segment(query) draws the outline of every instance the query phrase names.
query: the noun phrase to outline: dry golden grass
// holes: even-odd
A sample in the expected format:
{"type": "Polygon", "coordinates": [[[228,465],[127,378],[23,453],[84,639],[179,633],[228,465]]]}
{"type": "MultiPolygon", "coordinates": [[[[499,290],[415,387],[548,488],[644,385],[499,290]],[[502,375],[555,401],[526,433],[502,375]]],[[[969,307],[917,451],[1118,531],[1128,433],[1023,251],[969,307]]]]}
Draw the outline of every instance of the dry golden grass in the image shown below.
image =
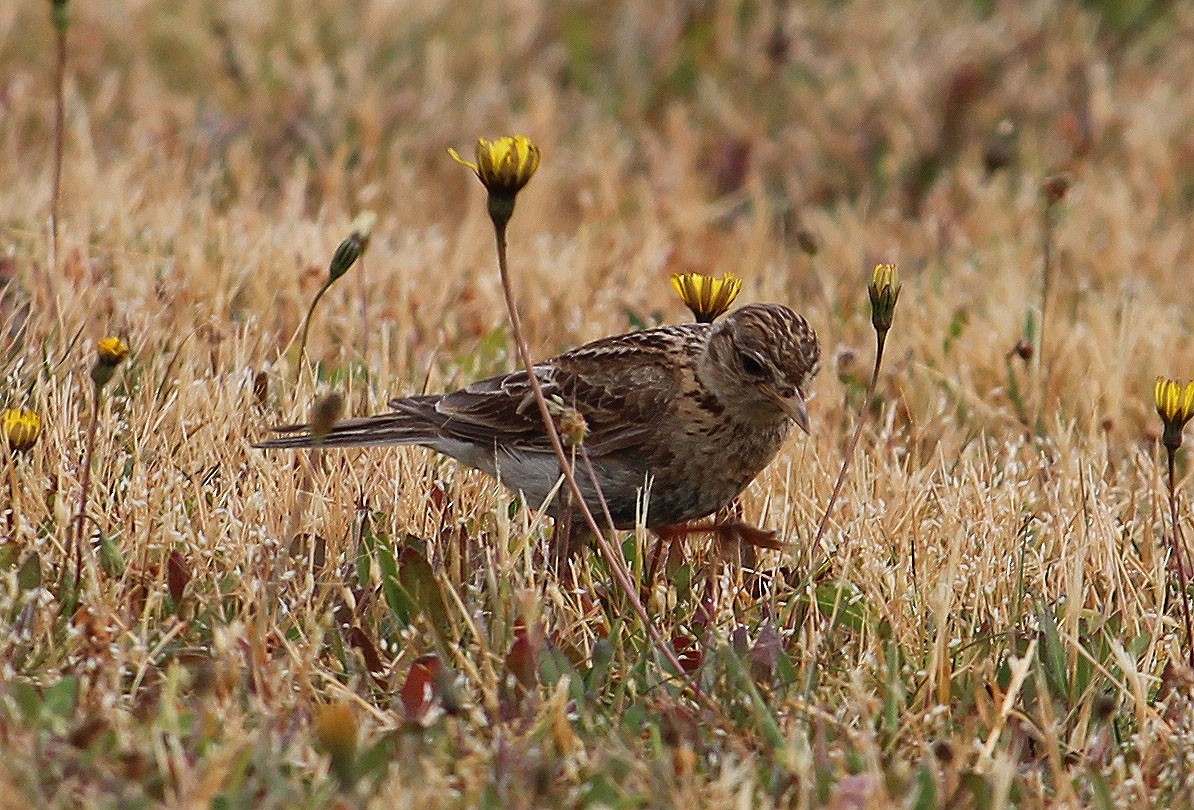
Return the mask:
{"type": "MultiPolygon", "coordinates": [[[[878,3],[468,4],[434,2],[112,3],[72,4],[60,246],[50,255],[53,34],[46,3],[0,3],[0,405],[35,408],[46,428],[32,452],[0,461],[0,770],[2,806],[425,807],[1170,807],[1194,803],[1194,724],[1151,383],[1156,375],[1193,377],[1190,221],[1194,182],[1194,16],[1185,4],[1113,4],[878,3]],[[580,593],[561,587],[541,563],[550,528],[491,481],[420,449],[270,456],[248,447],[269,425],[305,416],[322,392],[340,391],[352,415],[378,411],[390,395],[454,386],[515,365],[480,187],[445,151],[511,131],[531,134],[545,157],[511,224],[511,261],[532,349],[544,356],[598,336],[687,317],[666,281],[672,271],[735,272],[747,279],[741,299],[790,303],[818,327],[828,358],[814,389],[812,437],[798,437],[742,498],[747,519],[779,531],[788,548],[744,560],[694,544],[649,598],[663,636],[684,645],[717,712],[698,708],[668,672],[596,556],[580,565],[580,593]],[[821,553],[809,546],[861,407],[874,344],[864,283],[875,261],[898,261],[905,282],[875,403],[821,553]],[[86,525],[94,573],[73,591],[69,526],[79,501],[94,340],[123,333],[134,350],[104,394],[86,525]],[[1043,178],[1063,170],[1073,179],[1055,225],[1056,266],[1043,349],[1029,363],[1009,354],[1040,307],[1043,178]],[[310,365],[298,365],[296,332],[335,247],[363,208],[380,215],[367,257],[324,297],[311,328],[310,365]],[[1019,125],[1017,160],[986,178],[983,151],[1002,117],[1019,125]]],[[[650,540],[640,532],[623,545],[640,575],[650,540]]]]}

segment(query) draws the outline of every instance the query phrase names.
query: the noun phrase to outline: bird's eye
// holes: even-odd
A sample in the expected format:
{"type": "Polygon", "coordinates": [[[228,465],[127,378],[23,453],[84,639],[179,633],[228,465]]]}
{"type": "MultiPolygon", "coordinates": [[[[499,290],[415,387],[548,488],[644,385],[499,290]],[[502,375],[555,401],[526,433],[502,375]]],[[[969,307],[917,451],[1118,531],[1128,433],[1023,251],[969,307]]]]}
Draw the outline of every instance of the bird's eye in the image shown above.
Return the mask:
{"type": "Polygon", "coordinates": [[[744,371],[751,376],[763,376],[765,373],[765,367],[759,358],[751,354],[746,353],[742,353],[740,358],[744,371]]]}

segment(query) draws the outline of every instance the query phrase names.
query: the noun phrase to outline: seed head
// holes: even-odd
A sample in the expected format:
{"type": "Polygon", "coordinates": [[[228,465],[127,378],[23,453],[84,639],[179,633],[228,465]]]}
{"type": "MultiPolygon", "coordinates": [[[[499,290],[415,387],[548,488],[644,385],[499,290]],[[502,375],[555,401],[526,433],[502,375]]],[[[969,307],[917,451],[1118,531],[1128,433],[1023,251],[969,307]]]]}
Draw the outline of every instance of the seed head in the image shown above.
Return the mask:
{"type": "Polygon", "coordinates": [[[368,247],[372,229],[377,219],[376,215],[371,211],[364,211],[353,220],[350,235],[341,242],[334,254],[329,266],[329,284],[345,274],[364,253],[368,247]]]}
{"type": "Polygon", "coordinates": [[[565,445],[571,447],[582,445],[587,432],[587,424],[585,418],[576,408],[566,407],[560,414],[558,418],[560,433],[565,445]]]}
{"type": "Polygon", "coordinates": [[[575,447],[582,444],[587,434],[588,428],[585,418],[576,408],[566,404],[562,397],[557,394],[547,398],[546,403],[549,411],[555,418],[557,428],[564,446],[575,447]]]}
{"type": "Polygon", "coordinates": [[[333,392],[317,401],[312,411],[310,425],[311,436],[321,440],[329,433],[337,421],[343,408],[343,397],[338,393],[333,392]]]}

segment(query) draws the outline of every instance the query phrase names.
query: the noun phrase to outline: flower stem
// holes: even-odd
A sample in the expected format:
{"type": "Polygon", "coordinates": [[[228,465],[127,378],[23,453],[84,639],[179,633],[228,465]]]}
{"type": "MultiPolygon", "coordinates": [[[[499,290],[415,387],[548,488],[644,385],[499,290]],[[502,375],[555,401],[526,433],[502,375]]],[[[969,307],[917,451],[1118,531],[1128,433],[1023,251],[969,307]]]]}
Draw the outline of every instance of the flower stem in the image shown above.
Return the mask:
{"type": "Polygon", "coordinates": [[[841,468],[812,544],[812,549],[819,549],[841,491],[864,426],[876,388],[884,351],[886,334],[877,332],[877,345],[876,356],[871,378],[867,388],[864,405],[847,448],[841,468]]]}
{"type": "Polygon", "coordinates": [[[1038,436],[1044,434],[1044,413],[1048,392],[1049,374],[1045,356],[1047,323],[1053,276],[1053,241],[1055,217],[1054,202],[1046,201],[1042,213],[1042,246],[1043,262],[1040,310],[1040,323],[1037,335],[1037,350],[1035,354],[1036,368],[1040,387],[1037,405],[1036,431],[1038,436]]]}
{"type": "Polygon", "coordinates": [[[658,629],[651,621],[615,548],[599,526],[583,495],[560,438],[533,365],[516,304],[508,269],[506,236],[508,217],[492,216],[495,230],[500,278],[518,352],[547,434],[566,482],[573,498],[619,586],[646,629],[651,638],[678,676],[682,678],[698,700],[708,708],[716,709],[697,683],[687,675],[675,652],[664,640],[658,629]]]}
{"type": "Polygon", "coordinates": [[[1182,599],[1181,600],[1186,636],[1187,651],[1190,665],[1194,670],[1194,625],[1192,625],[1188,585],[1185,567],[1188,558],[1179,524],[1175,481],[1176,475],[1175,464],[1176,448],[1167,448],[1168,464],[1168,489],[1172,529],[1173,551],[1176,560],[1182,599]]]}
{"type": "Polygon", "coordinates": [[[317,304],[333,283],[334,279],[329,278],[321,287],[313,298],[306,315],[301,332],[296,377],[295,383],[297,384],[301,375],[303,361],[306,356],[306,349],[310,324],[317,304]]]}
{"type": "Polygon", "coordinates": [[[64,95],[65,65],[67,57],[67,30],[65,26],[55,25],[57,51],[54,82],[55,86],[55,118],[54,155],[51,206],[50,216],[51,222],[51,272],[57,269],[59,224],[59,206],[64,146],[64,114],[65,102],[64,95]]]}
{"type": "MultiPolygon", "coordinates": [[[[821,545],[836,504],[839,498],[868,414],[876,390],[886,342],[886,331],[877,331],[877,347],[872,374],[867,388],[864,405],[846,450],[838,476],[815,535],[810,547],[810,561],[813,553],[819,550],[824,554],[824,559],[818,564],[810,565],[806,576],[794,590],[801,592],[819,571],[831,561],[831,557],[825,553],[821,545]]],[[[789,630],[793,630],[798,611],[792,609],[786,626],[789,630]]]]}
{"type": "Polygon", "coordinates": [[[80,500],[74,528],[75,575],[74,586],[76,592],[80,589],[83,563],[84,529],[91,479],[91,473],[100,413],[101,390],[97,385],[93,390],[93,404],[90,424],[88,430],[83,461],[80,500]]]}

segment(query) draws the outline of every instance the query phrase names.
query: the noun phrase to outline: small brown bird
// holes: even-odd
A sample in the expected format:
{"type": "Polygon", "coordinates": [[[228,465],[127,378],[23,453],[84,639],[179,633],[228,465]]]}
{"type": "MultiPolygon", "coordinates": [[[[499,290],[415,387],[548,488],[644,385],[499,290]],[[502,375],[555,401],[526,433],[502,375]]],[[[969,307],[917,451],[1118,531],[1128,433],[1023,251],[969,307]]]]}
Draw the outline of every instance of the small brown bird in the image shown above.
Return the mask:
{"type": "MultiPolygon", "coordinates": [[[[709,515],[732,501],[778,453],[794,422],[807,432],[806,387],[821,364],[818,338],[804,318],[783,305],[747,305],[715,323],[687,323],[619,335],[591,342],[534,366],[545,397],[579,413],[584,420],[583,443],[617,528],[632,528],[640,514],[651,528],[670,526],[709,515]]],[[[476,382],[452,393],[397,398],[388,403],[394,412],[339,422],[321,437],[312,436],[308,424],[276,428],[289,435],[261,442],[257,448],[286,448],[423,445],[494,476],[535,505],[544,502],[561,474],[524,371],[517,371],[476,382]]],[[[595,516],[603,514],[588,475],[576,477],[595,516]]],[[[557,518],[565,511],[567,499],[560,496],[548,509],[557,518]]]]}

